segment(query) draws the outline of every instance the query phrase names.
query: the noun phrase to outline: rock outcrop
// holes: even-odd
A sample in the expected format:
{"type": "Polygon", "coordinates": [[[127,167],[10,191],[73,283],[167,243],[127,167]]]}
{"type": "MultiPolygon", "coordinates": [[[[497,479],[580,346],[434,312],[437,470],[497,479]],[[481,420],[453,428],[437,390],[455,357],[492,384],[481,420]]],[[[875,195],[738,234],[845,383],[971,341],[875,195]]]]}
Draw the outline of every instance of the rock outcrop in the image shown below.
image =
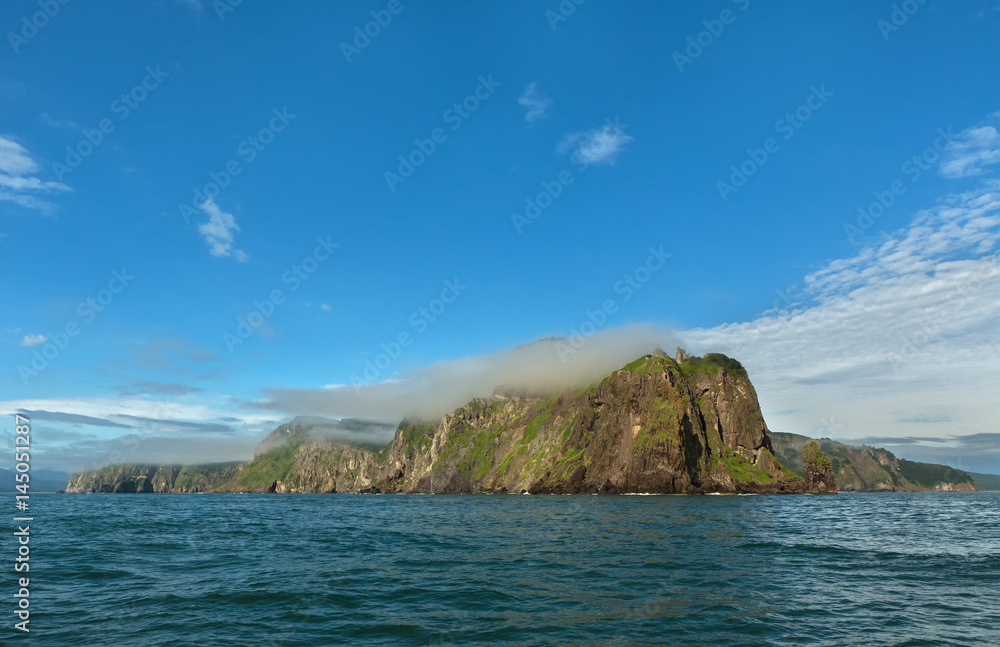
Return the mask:
{"type": "Polygon", "coordinates": [[[825,494],[837,494],[837,484],[834,477],[832,466],[829,460],[822,452],[817,441],[812,441],[803,446],[801,453],[803,464],[804,477],[807,487],[812,491],[825,494]]]}
{"type": "MultiPolygon", "coordinates": [[[[391,443],[377,450],[317,436],[302,418],[277,428],[264,442],[253,460],[237,469],[222,483],[223,471],[211,470],[212,477],[199,483],[200,491],[243,492],[563,493],[780,493],[833,492],[837,489],[817,457],[811,459],[816,472],[806,479],[783,466],[776,458],[755,391],[741,364],[719,353],[693,358],[678,348],[677,361],[660,352],[639,358],[593,386],[554,393],[526,393],[508,389],[489,398],[474,400],[437,421],[402,421],[391,443]]],[[[68,491],[178,491],[183,469],[148,466],[115,466],[74,476],[68,491]]]]}

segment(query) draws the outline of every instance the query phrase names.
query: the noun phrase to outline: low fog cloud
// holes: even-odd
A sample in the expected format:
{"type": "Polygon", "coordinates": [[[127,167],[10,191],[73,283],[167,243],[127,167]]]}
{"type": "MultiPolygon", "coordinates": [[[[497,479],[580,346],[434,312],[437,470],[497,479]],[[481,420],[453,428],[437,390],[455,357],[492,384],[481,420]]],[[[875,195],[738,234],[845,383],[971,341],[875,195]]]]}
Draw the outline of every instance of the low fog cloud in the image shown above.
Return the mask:
{"type": "Polygon", "coordinates": [[[266,391],[267,399],[254,405],[264,409],[299,414],[382,419],[420,418],[433,419],[462,406],[474,397],[490,397],[495,391],[541,393],[590,384],[640,356],[650,353],[657,347],[672,350],[676,343],[673,333],[664,328],[650,325],[639,325],[601,332],[583,340],[547,339],[490,355],[469,357],[435,364],[386,381],[363,385],[347,385],[310,389],[277,388],[266,391]]]}
{"type": "Polygon", "coordinates": [[[184,437],[160,435],[149,436],[132,433],[107,439],[92,437],[66,438],[70,441],[58,447],[36,450],[35,467],[70,472],[99,468],[107,465],[120,463],[162,465],[177,464],[181,465],[250,460],[261,439],[260,434],[238,434],[223,436],[192,436],[184,437]]]}
{"type": "MultiPolygon", "coordinates": [[[[314,416],[298,416],[292,422],[307,426],[309,435],[313,438],[358,444],[375,448],[380,448],[390,443],[394,437],[398,423],[398,419],[388,420],[367,420],[352,418],[346,418],[338,420],[314,416]]],[[[257,449],[255,453],[259,455],[274,446],[274,440],[269,436],[257,449]]]]}

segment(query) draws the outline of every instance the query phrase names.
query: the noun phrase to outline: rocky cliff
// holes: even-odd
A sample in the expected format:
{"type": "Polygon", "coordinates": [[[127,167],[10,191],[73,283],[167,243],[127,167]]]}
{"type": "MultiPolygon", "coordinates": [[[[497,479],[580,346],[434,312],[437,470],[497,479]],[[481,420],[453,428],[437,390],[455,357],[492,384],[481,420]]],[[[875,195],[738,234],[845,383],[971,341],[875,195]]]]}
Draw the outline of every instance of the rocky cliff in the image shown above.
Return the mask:
{"type": "MultiPolygon", "coordinates": [[[[497,393],[490,399],[477,399],[437,421],[404,421],[397,427],[393,441],[379,451],[314,436],[309,423],[301,418],[275,430],[262,445],[262,451],[227,480],[212,487],[217,491],[274,492],[535,493],[705,493],[771,493],[836,492],[829,463],[817,446],[800,462],[810,467],[800,477],[777,461],[753,386],[741,364],[717,353],[696,359],[678,351],[679,362],[660,353],[640,358],[588,388],[534,395],[497,393]]],[[[149,466],[117,466],[121,476],[75,475],[68,491],[178,491],[149,466]]]]}
{"type": "Polygon", "coordinates": [[[168,492],[191,493],[216,491],[236,476],[242,463],[238,462],[183,466],[179,465],[113,465],[99,469],[75,473],[70,478],[66,492],[106,493],[163,493],[168,492]]]}
{"type": "Polygon", "coordinates": [[[866,446],[851,446],[825,438],[817,441],[801,435],[777,432],[771,434],[776,456],[786,467],[807,478],[808,474],[802,459],[811,445],[816,445],[827,458],[838,488],[842,491],[866,492],[977,491],[976,485],[968,473],[943,465],[916,462],[898,458],[888,450],[866,446]]]}

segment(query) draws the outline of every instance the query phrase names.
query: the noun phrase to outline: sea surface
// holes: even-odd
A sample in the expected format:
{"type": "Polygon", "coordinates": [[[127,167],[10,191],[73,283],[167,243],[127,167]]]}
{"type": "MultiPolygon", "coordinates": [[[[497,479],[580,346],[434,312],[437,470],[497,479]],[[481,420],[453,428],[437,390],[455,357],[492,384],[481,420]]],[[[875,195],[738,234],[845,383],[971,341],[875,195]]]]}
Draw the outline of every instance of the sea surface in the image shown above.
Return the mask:
{"type": "Polygon", "coordinates": [[[14,633],[14,540],[6,532],[2,643],[64,646],[573,645],[1000,645],[1000,493],[948,494],[841,494],[836,496],[210,495],[31,495],[31,634],[14,633]]]}

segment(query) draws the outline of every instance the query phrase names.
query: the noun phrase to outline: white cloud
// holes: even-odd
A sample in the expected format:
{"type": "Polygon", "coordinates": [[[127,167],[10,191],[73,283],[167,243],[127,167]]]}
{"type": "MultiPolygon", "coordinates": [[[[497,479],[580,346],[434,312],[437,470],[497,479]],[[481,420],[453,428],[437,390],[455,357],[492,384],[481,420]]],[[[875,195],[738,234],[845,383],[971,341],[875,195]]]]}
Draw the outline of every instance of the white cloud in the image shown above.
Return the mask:
{"type": "Polygon", "coordinates": [[[211,198],[199,206],[209,217],[209,221],[199,226],[199,230],[208,245],[212,256],[221,257],[232,257],[239,262],[248,262],[249,256],[240,249],[234,249],[234,234],[240,230],[233,215],[223,211],[211,198]]]}
{"type": "Polygon", "coordinates": [[[548,111],[552,105],[552,101],[549,98],[541,96],[538,91],[537,83],[531,83],[527,87],[522,95],[518,100],[519,105],[526,108],[525,120],[530,123],[534,123],[548,117],[548,111]]]}
{"type": "Polygon", "coordinates": [[[587,132],[576,132],[567,134],[557,147],[557,153],[570,154],[573,161],[591,164],[609,164],[613,165],[618,155],[633,138],[625,133],[622,127],[616,124],[609,123],[604,126],[587,132]]]}
{"type": "Polygon", "coordinates": [[[894,233],[881,245],[864,249],[853,257],[836,260],[805,277],[806,290],[793,299],[802,303],[780,312],[770,311],[751,321],[687,331],[683,336],[694,352],[720,351],[735,356],[747,366],[760,395],[767,419],[777,430],[847,439],[870,437],[932,437],[1000,431],[995,417],[998,403],[996,384],[1000,383],[1000,255],[996,254],[1000,225],[1000,182],[990,181],[971,192],[950,196],[933,209],[920,212],[909,227],[894,233]]]}
{"type": "Polygon", "coordinates": [[[30,334],[25,336],[22,340],[20,345],[26,347],[33,347],[44,343],[48,341],[47,337],[41,334],[30,334]]]}
{"type": "Polygon", "coordinates": [[[25,148],[12,139],[0,136],[0,201],[13,203],[27,209],[36,210],[46,214],[52,213],[55,209],[54,205],[43,199],[39,198],[36,194],[70,190],[68,186],[59,182],[44,181],[34,175],[39,171],[38,165],[25,148]]]}
{"type": "Polygon", "coordinates": [[[326,311],[331,311],[332,307],[327,304],[321,304],[320,306],[321,310],[326,311]]]}
{"type": "Polygon", "coordinates": [[[1000,112],[991,115],[990,123],[964,130],[958,135],[945,152],[940,167],[941,175],[950,179],[982,175],[988,171],[984,167],[1000,163],[1000,135],[995,124],[1000,125],[1000,112]]]}

